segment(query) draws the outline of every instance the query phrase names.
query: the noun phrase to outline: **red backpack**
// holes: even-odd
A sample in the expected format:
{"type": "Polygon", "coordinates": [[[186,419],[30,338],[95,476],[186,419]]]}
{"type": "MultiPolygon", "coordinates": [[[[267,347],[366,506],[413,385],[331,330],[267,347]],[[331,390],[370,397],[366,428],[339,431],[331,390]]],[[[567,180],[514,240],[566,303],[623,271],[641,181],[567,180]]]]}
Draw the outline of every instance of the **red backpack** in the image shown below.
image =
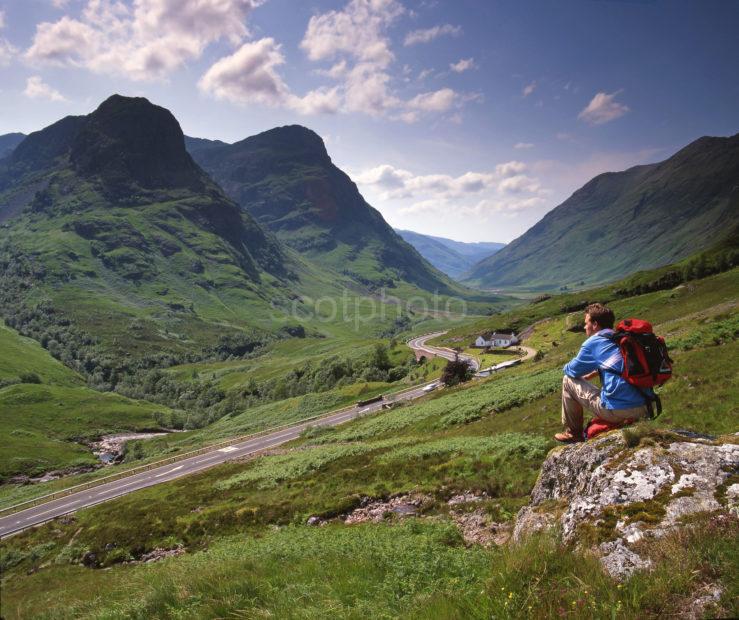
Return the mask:
{"type": "Polygon", "coordinates": [[[657,416],[661,413],[661,403],[658,396],[649,394],[644,390],[662,385],[672,377],[672,361],[668,353],[664,338],[654,335],[651,323],[638,319],[625,319],[618,323],[614,333],[606,336],[619,346],[624,362],[621,377],[640,391],[644,397],[649,411],[649,417],[653,417],[652,402],[657,402],[657,416]]]}

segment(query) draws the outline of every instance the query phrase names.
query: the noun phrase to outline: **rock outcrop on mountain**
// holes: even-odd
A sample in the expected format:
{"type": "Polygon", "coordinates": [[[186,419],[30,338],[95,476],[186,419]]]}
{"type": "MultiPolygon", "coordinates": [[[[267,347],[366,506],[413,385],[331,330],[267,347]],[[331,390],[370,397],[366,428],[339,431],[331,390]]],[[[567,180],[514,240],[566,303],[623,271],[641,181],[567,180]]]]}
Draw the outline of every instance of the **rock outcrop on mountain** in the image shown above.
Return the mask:
{"type": "Polygon", "coordinates": [[[710,513],[739,515],[739,436],[715,438],[684,432],[652,431],[641,437],[638,428],[613,432],[590,441],[554,449],[543,464],[539,478],[532,492],[530,504],[518,512],[513,539],[518,540],[534,531],[553,528],[560,532],[564,541],[581,546],[592,546],[601,559],[603,566],[613,577],[624,578],[651,565],[649,559],[640,554],[646,545],[679,527],[687,527],[686,520],[694,515],[710,513]]]}

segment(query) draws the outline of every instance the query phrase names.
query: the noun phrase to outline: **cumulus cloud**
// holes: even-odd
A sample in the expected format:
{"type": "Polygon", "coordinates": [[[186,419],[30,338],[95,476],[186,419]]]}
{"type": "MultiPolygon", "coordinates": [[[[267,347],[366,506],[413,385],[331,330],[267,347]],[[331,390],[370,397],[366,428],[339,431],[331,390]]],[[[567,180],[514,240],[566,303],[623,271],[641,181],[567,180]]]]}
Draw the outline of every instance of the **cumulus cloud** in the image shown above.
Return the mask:
{"type": "Polygon", "coordinates": [[[457,98],[457,94],[451,88],[445,88],[432,92],[422,93],[416,96],[407,102],[407,107],[413,110],[431,111],[440,112],[449,110],[454,104],[457,98]]]}
{"type": "Polygon", "coordinates": [[[513,160],[508,162],[502,163],[497,165],[495,169],[497,175],[501,177],[507,177],[519,174],[526,170],[526,164],[522,162],[513,160]]]}
{"type": "Polygon", "coordinates": [[[445,24],[427,29],[414,30],[408,33],[404,40],[404,46],[410,46],[422,43],[427,43],[441,36],[459,36],[462,32],[462,27],[449,24],[445,24]]]}
{"type": "Polygon", "coordinates": [[[537,86],[537,85],[536,81],[533,81],[525,86],[522,91],[522,95],[524,98],[527,97],[532,94],[535,90],[537,86]]]}
{"type": "Polygon", "coordinates": [[[44,82],[40,76],[30,76],[26,82],[26,87],[23,93],[26,97],[34,99],[45,99],[53,101],[66,101],[66,98],[59,92],[44,82]]]}
{"type": "Polygon", "coordinates": [[[503,193],[510,193],[517,194],[525,192],[532,193],[538,192],[541,187],[540,184],[537,180],[525,175],[516,175],[503,179],[498,186],[498,190],[503,193]]]}
{"type": "Polygon", "coordinates": [[[457,73],[462,73],[466,71],[470,70],[476,67],[476,65],[473,58],[469,58],[467,59],[461,59],[456,63],[452,63],[449,65],[451,70],[457,73]]]}
{"type": "Polygon", "coordinates": [[[243,44],[233,55],[222,58],[209,68],[199,81],[197,86],[200,90],[217,98],[240,104],[256,103],[273,107],[280,106],[293,109],[303,114],[334,113],[339,109],[340,99],[337,88],[321,88],[311,91],[301,98],[293,94],[276,69],[286,62],[280,46],[274,39],[268,37],[252,43],[243,44]]]}
{"type": "Polygon", "coordinates": [[[161,79],[190,60],[198,59],[209,44],[224,38],[236,44],[249,33],[244,23],[249,13],[264,0],[200,0],[188,2],[177,0],[135,0],[133,7],[116,0],[88,0],[78,20],[66,15],[54,22],[38,23],[31,46],[25,51],[25,58],[32,64],[46,64],[83,67],[95,72],[122,74],[134,80],[148,80],[161,79]]]}
{"type": "Polygon", "coordinates": [[[232,55],[222,58],[209,68],[199,81],[198,86],[202,91],[212,94],[217,98],[239,103],[255,102],[273,106],[282,104],[289,96],[289,89],[275,69],[286,62],[280,48],[282,47],[271,38],[265,38],[256,42],[244,44],[232,55]]]}
{"type": "MultiPolygon", "coordinates": [[[[385,117],[409,123],[417,122],[426,115],[443,113],[454,107],[460,107],[469,100],[449,87],[434,91],[419,93],[409,98],[400,97],[393,87],[394,79],[390,68],[395,59],[387,32],[388,28],[407,12],[397,0],[352,0],[340,10],[333,10],[311,17],[300,45],[310,61],[331,62],[330,68],[317,70],[318,74],[337,81],[333,88],[325,87],[314,94],[313,99],[322,101],[326,110],[366,114],[375,117],[385,117]]],[[[408,82],[409,67],[399,69],[399,78],[408,82]]],[[[445,27],[438,27],[440,32],[428,36],[437,36],[446,32],[445,27]]],[[[301,109],[305,104],[293,104],[294,109],[301,109]]]]}
{"type": "Polygon", "coordinates": [[[586,107],[579,113],[578,118],[591,125],[600,125],[614,120],[626,114],[629,110],[628,106],[619,102],[615,101],[615,97],[622,91],[618,91],[610,94],[603,92],[598,92],[586,107]]]}
{"type": "Polygon", "coordinates": [[[535,145],[532,143],[523,142],[519,142],[515,144],[514,145],[514,149],[520,150],[524,150],[533,148],[535,145]]]}
{"type": "Polygon", "coordinates": [[[408,170],[384,164],[352,175],[363,190],[374,195],[376,199],[385,202],[393,202],[399,205],[399,213],[406,215],[417,215],[430,212],[443,213],[460,213],[479,216],[502,212],[511,213],[539,206],[545,202],[544,198],[548,193],[541,185],[538,179],[521,173],[527,169],[523,162],[510,161],[499,164],[490,172],[469,171],[457,176],[446,174],[415,174],[408,170]]]}
{"type": "Polygon", "coordinates": [[[404,12],[403,6],[394,0],[352,0],[342,11],[333,10],[323,14],[311,17],[304,37],[300,45],[310,59],[315,61],[333,58],[340,54],[347,54],[362,61],[376,63],[385,67],[394,58],[389,46],[389,41],[384,34],[384,29],[404,12]]]}
{"type": "Polygon", "coordinates": [[[17,52],[17,49],[13,46],[6,40],[0,37],[0,66],[7,66],[10,62],[17,52]]]}

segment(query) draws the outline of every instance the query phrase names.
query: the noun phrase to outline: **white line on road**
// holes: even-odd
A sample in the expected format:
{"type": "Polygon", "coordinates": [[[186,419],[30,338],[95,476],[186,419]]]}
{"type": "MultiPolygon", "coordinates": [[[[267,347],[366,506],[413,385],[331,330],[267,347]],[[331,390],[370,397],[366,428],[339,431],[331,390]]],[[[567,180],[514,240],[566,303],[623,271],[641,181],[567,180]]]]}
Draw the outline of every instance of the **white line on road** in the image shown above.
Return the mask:
{"type": "Polygon", "coordinates": [[[53,508],[49,510],[39,513],[25,519],[27,521],[31,519],[34,519],[42,515],[69,507],[74,505],[78,503],[78,500],[74,501],[74,502],[53,508]]]}
{"type": "Polygon", "coordinates": [[[183,468],[184,466],[185,465],[181,465],[179,466],[174,468],[166,472],[161,473],[154,476],[156,478],[164,476],[168,474],[170,474],[183,468]]]}

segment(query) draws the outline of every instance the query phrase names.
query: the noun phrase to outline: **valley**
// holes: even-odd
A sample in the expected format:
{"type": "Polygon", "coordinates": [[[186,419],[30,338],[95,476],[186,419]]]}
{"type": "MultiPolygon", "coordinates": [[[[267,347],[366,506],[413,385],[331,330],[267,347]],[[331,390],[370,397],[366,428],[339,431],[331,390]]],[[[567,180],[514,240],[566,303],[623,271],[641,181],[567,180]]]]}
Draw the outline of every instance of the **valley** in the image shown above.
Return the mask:
{"type": "MultiPolygon", "coordinates": [[[[248,617],[553,617],[610,617],[614,608],[635,619],[675,613],[709,586],[720,590],[712,608],[728,616],[736,611],[736,472],[725,466],[708,511],[695,508],[700,489],[684,485],[679,470],[652,497],[581,525],[579,545],[562,540],[556,527],[516,537],[521,517],[534,511],[532,488],[562,451],[551,438],[559,428],[562,367],[580,348],[584,307],[606,302],[619,317],[645,317],[666,340],[675,366],[675,377],[659,390],[666,409],[658,418],[607,435],[623,452],[616,469],[639,451],[698,445],[733,455],[739,418],[736,368],[739,277],[733,194],[726,181],[734,173],[736,138],[699,140],[665,162],[595,178],[513,243],[464,247],[444,238],[427,238],[457,252],[435,267],[363,198],[353,180],[334,164],[320,135],[298,124],[274,128],[233,143],[185,137],[173,114],[145,99],[113,95],[89,115],[64,118],[40,131],[0,141],[9,151],[0,158],[0,431],[0,557],[3,617],[225,617],[235,611],[248,617]],[[612,219],[637,195],[647,196],[639,227],[653,230],[677,183],[685,183],[687,199],[711,206],[680,228],[690,241],[665,233],[648,248],[641,236],[605,267],[596,254],[592,228],[576,224],[582,209],[606,209],[612,219]],[[654,567],[649,579],[617,577],[603,569],[603,547],[619,544],[621,529],[661,522],[675,499],[687,504],[678,525],[627,548],[654,567]],[[125,442],[119,463],[104,468],[92,449],[101,437],[147,434],[125,442]],[[479,349],[473,342],[489,332],[520,335],[521,347],[479,349]],[[446,375],[457,357],[471,364],[458,377],[446,375]],[[498,371],[469,380],[474,371],[500,365],[498,371]],[[567,254],[578,244],[590,243],[587,254],[567,254]]],[[[566,506],[544,500],[542,522],[562,515],[566,506]]]]}

